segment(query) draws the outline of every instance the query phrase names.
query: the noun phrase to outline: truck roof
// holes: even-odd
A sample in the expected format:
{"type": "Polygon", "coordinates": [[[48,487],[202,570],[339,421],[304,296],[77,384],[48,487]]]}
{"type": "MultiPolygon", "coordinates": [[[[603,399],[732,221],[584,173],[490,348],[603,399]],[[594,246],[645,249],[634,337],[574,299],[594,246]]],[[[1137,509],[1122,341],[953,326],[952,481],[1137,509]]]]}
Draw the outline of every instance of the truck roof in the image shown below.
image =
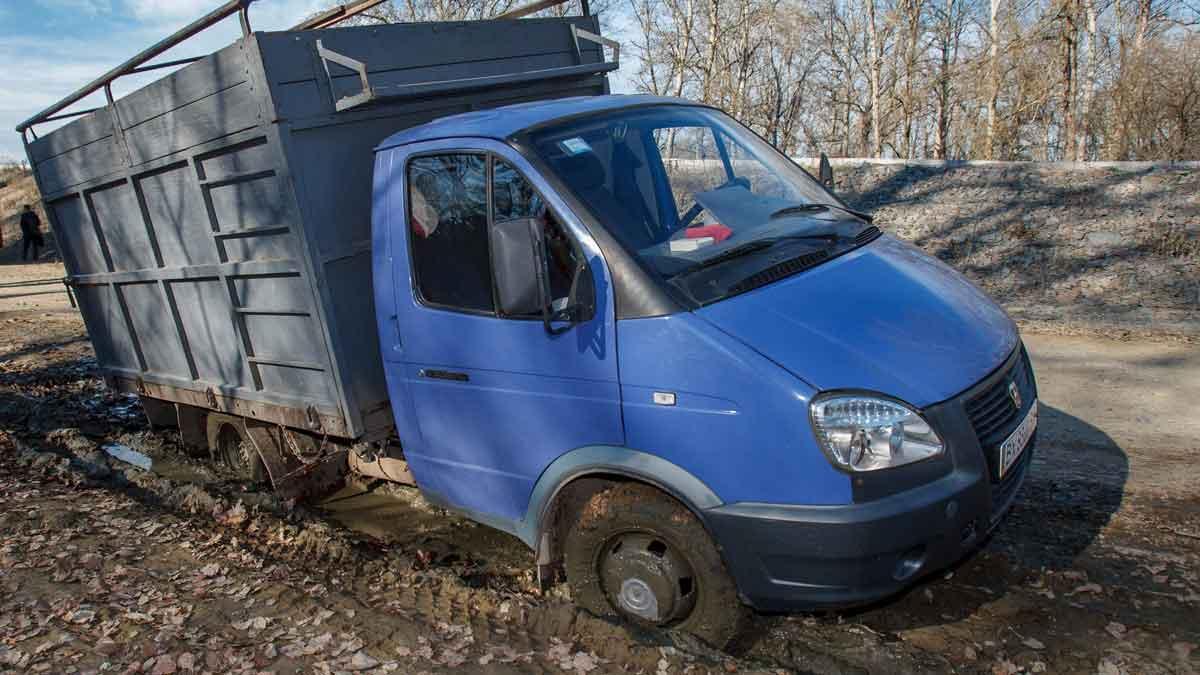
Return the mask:
{"type": "Polygon", "coordinates": [[[611,95],[581,96],[517,104],[448,116],[395,133],[380,143],[374,150],[379,151],[406,144],[443,138],[480,137],[504,140],[521,131],[545,123],[577,115],[652,104],[691,105],[696,103],[680,98],[645,95],[611,95]]]}

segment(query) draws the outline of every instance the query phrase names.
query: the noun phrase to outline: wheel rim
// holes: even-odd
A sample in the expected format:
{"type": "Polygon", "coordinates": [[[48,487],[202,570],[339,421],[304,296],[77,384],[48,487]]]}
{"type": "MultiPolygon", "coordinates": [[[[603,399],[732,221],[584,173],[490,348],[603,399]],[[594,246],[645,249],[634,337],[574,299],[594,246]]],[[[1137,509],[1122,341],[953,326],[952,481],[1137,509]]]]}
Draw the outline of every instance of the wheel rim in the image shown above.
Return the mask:
{"type": "Polygon", "coordinates": [[[638,532],[626,532],[611,537],[602,548],[598,561],[599,576],[609,603],[620,613],[632,619],[661,626],[681,621],[689,615],[695,604],[696,590],[695,576],[689,561],[663,538],[652,533],[638,532]]]}

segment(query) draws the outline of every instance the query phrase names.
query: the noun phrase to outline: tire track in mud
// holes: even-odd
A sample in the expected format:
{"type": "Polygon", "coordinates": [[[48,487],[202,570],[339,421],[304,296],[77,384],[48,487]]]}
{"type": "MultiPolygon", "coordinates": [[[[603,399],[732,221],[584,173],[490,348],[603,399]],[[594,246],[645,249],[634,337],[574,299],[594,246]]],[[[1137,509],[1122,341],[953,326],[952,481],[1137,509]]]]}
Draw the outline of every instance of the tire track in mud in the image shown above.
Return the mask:
{"type": "MultiPolygon", "coordinates": [[[[1035,460],[1036,470],[1007,521],[985,550],[902,596],[864,610],[825,615],[757,616],[746,640],[731,655],[715,653],[679,639],[627,629],[576,610],[557,587],[546,596],[534,594],[524,551],[503,536],[454,516],[420,510],[421,523],[397,517],[390,532],[336,522],[327,514],[289,505],[268,494],[240,492],[219,470],[188,460],[170,434],[148,430],[135,399],[104,391],[87,346],[61,335],[26,333],[22,324],[0,336],[10,337],[18,357],[0,358],[0,439],[8,429],[25,448],[22,471],[52,476],[63,483],[89,483],[132,497],[146,506],[145,523],[182,518],[200,530],[238,539],[237,544],[329,587],[325,599],[356,614],[331,617],[331,631],[359,632],[382,651],[406,644],[414,652],[428,648],[436,671],[468,635],[471,659],[457,669],[562,672],[565,661],[580,653],[601,658],[595,671],[657,671],[661,661],[672,672],[789,669],[803,673],[1033,672],[1195,672],[1200,665],[1199,641],[1190,614],[1200,602],[1196,577],[1196,513],[1195,493],[1185,490],[1192,472],[1187,448],[1166,453],[1125,444],[1123,452],[1050,435],[1035,460]],[[101,442],[118,441],[151,454],[164,475],[121,469],[97,451],[101,442]],[[1109,621],[1128,628],[1122,640],[1112,639],[1109,621]],[[1156,471],[1148,483],[1131,482],[1130,475],[1146,480],[1148,466],[1156,471]],[[1141,461],[1141,475],[1125,462],[1141,461]]],[[[302,588],[277,591],[276,609],[281,624],[313,609],[302,588]]],[[[1075,433],[1060,414],[1047,429],[1075,433]]],[[[19,453],[0,440],[0,463],[19,453]]]]}
{"type": "MultiPolygon", "coordinates": [[[[524,591],[470,586],[449,569],[423,565],[416,556],[360,537],[322,519],[302,507],[291,507],[268,494],[230,495],[199,485],[175,481],[129,467],[114,467],[97,451],[83,457],[51,440],[43,450],[15,438],[17,463],[29,471],[69,484],[83,484],[119,490],[140,502],[235,537],[242,546],[270,559],[285,561],[328,581],[340,593],[339,601],[356,605],[353,620],[339,615],[328,623],[332,629],[375,631],[366,644],[380,648],[390,643],[407,642],[420,649],[404,624],[417,625],[426,631],[435,663],[440,656],[436,645],[468,630],[473,651],[479,659],[488,654],[532,657],[534,661],[521,661],[522,670],[536,666],[543,672],[560,672],[571,656],[572,646],[598,656],[601,669],[652,672],[749,670],[787,667],[784,663],[768,663],[737,659],[692,643],[674,644],[668,636],[632,635],[628,629],[588,614],[565,600],[539,597],[524,591]]],[[[300,608],[281,597],[275,609],[300,608]]]]}
{"type": "MultiPolygon", "coordinates": [[[[28,400],[14,420],[0,409],[0,429],[20,429],[19,438],[41,470],[66,481],[92,481],[134,496],[138,501],[242,536],[240,543],[267,557],[288,561],[315,574],[343,580],[341,587],[353,598],[370,598],[370,607],[360,601],[363,614],[345,627],[395,624],[398,615],[423,626],[428,635],[437,636],[438,624],[469,625],[477,649],[504,647],[500,655],[541,654],[541,666],[560,673],[563,653],[571,644],[603,659],[600,669],[648,672],[714,671],[761,672],[779,671],[837,673],[950,671],[945,661],[936,655],[919,653],[868,633],[843,634],[840,627],[825,620],[813,628],[807,623],[799,636],[783,617],[757,617],[746,638],[728,654],[711,650],[683,635],[652,633],[611,623],[576,608],[556,586],[548,597],[535,594],[525,574],[512,569],[460,576],[443,557],[424,561],[414,545],[391,546],[348,529],[302,507],[291,508],[268,493],[234,493],[236,485],[221,482],[220,470],[190,462],[169,434],[148,430],[135,401],[128,416],[129,399],[103,391],[92,361],[67,358],[0,377],[0,389],[22,393],[28,400]],[[121,442],[171,463],[182,459],[182,471],[167,471],[171,478],[111,464],[98,445],[111,441],[121,442]],[[38,417],[38,411],[54,411],[51,417],[38,417]]],[[[456,531],[443,528],[421,543],[453,550],[463,543],[456,531]]],[[[437,516],[447,523],[478,527],[451,516],[437,516]]]]}
{"type": "Polygon", "coordinates": [[[656,672],[662,664],[675,671],[688,667],[702,670],[747,669],[783,666],[778,663],[751,663],[687,642],[676,645],[670,636],[637,633],[586,613],[561,598],[541,597],[522,588],[518,578],[495,574],[468,583],[446,566],[353,533],[302,507],[294,507],[266,493],[233,494],[217,472],[199,470],[195,482],[174,480],[111,461],[99,448],[103,442],[118,441],[157,455],[185,455],[168,435],[148,430],[135,400],[102,390],[93,359],[62,354],[50,361],[0,371],[0,393],[18,402],[0,411],[0,430],[11,430],[12,452],[24,469],[69,484],[84,484],[118,490],[147,505],[237,534],[242,545],[269,558],[284,560],[318,575],[336,579],[352,596],[373,598],[373,619],[386,625],[391,612],[423,625],[434,636],[440,623],[470,627],[476,644],[504,643],[516,654],[562,654],[564,645],[575,644],[603,659],[608,669],[656,672]]]}

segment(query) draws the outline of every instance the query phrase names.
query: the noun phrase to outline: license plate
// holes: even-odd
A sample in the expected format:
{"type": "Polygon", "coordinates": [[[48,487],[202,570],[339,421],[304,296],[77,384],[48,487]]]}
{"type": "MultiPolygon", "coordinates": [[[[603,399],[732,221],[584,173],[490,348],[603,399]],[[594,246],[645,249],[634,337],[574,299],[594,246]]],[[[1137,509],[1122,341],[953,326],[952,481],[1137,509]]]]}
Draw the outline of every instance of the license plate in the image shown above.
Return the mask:
{"type": "Polygon", "coordinates": [[[1038,414],[1038,403],[1036,399],[1032,404],[1028,413],[1018,426],[1001,444],[999,450],[999,477],[1002,478],[1018,459],[1026,448],[1037,426],[1038,414]]]}

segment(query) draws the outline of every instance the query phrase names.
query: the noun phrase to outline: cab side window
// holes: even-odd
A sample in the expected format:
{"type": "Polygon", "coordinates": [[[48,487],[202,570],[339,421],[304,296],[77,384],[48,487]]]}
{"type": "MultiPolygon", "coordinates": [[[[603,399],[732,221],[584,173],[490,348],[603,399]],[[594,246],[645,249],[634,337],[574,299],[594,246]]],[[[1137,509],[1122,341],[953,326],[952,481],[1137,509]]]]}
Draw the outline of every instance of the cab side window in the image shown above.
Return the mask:
{"type": "Polygon", "coordinates": [[[559,310],[578,300],[572,294],[579,295],[581,290],[577,281],[583,275],[588,274],[581,253],[567,235],[562,226],[534,188],[515,168],[503,160],[496,158],[493,167],[493,222],[497,223],[520,218],[536,218],[541,224],[544,234],[552,304],[552,309],[559,310]]]}
{"type": "Polygon", "coordinates": [[[459,310],[494,313],[488,234],[487,157],[483,154],[456,153],[413,158],[409,164],[407,177],[410,233],[414,279],[419,296],[428,304],[459,310]]]}

